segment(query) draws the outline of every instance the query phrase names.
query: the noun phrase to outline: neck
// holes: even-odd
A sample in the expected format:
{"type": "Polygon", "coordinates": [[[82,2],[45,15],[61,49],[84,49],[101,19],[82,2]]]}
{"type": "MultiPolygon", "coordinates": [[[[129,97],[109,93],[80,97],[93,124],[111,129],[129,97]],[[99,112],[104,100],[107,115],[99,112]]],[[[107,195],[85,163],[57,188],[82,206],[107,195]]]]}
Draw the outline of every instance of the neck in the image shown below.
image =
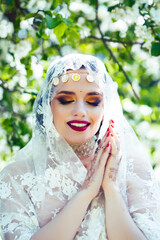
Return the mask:
{"type": "Polygon", "coordinates": [[[96,146],[96,142],[94,137],[90,138],[92,139],[87,140],[87,141],[80,144],[70,144],[70,145],[75,153],[81,160],[81,161],[86,160],[91,156],[94,151],[96,146]]]}

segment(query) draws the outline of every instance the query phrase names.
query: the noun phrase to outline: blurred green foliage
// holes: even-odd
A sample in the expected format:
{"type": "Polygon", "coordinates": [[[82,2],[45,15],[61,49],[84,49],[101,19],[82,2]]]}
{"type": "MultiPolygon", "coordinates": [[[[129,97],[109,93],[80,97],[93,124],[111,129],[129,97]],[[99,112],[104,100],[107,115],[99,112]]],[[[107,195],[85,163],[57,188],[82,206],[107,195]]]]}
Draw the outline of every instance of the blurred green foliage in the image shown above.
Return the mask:
{"type": "Polygon", "coordinates": [[[107,1],[90,0],[80,1],[44,0],[40,1],[30,0],[3,0],[0,6],[0,110],[0,122],[1,126],[0,133],[0,155],[1,161],[6,161],[12,156],[14,152],[23,147],[28,142],[31,137],[31,113],[34,100],[44,78],[50,62],[58,56],[62,56],[72,52],[78,52],[96,55],[104,62],[108,71],[111,76],[119,85],[119,92],[122,104],[124,108],[124,112],[140,139],[144,142],[153,158],[152,163],[154,168],[157,165],[160,152],[159,147],[160,141],[159,136],[160,130],[159,126],[160,116],[160,84],[159,80],[160,40],[160,17],[157,12],[160,6],[160,1],[135,1],[131,0],[119,1],[107,1]]]}

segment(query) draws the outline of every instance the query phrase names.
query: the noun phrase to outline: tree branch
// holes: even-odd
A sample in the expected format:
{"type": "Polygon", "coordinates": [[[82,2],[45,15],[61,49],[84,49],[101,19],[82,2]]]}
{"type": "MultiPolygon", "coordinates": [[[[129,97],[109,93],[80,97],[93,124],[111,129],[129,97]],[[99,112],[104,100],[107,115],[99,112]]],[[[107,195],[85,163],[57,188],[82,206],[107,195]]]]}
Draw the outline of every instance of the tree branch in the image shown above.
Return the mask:
{"type": "MultiPolygon", "coordinates": [[[[132,45],[130,46],[135,45],[141,45],[141,48],[143,46],[145,42],[140,43],[142,42],[137,42],[129,41],[131,42],[117,40],[111,39],[104,36],[103,35],[103,40],[106,42],[110,42],[117,43],[121,44],[125,46],[126,45],[132,45]]],[[[87,37],[90,38],[102,41],[102,37],[100,38],[99,38],[95,36],[92,35],[87,37]]]]}
{"type": "Polygon", "coordinates": [[[131,86],[133,92],[136,98],[139,99],[139,97],[135,91],[132,85],[132,83],[129,78],[127,74],[122,66],[116,58],[112,51],[106,42],[106,39],[104,37],[102,32],[100,28],[100,23],[98,17],[98,0],[96,0],[96,9],[95,7],[96,15],[96,21],[99,32],[101,36],[101,39],[106,49],[107,49],[115,63],[117,63],[119,67],[119,68],[122,72],[128,82],[131,86]]]}

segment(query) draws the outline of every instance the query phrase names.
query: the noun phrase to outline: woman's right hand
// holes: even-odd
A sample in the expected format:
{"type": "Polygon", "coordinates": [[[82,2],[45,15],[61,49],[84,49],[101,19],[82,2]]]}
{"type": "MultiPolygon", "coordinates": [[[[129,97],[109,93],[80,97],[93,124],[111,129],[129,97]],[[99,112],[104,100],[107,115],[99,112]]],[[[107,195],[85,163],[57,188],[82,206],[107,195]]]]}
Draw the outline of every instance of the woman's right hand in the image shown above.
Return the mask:
{"type": "Polygon", "coordinates": [[[94,157],[89,166],[86,178],[83,185],[82,186],[81,190],[85,192],[90,199],[91,201],[97,195],[102,184],[102,182],[105,170],[105,166],[107,162],[109,156],[110,150],[110,145],[107,138],[107,135],[109,131],[106,131],[106,133],[96,149],[94,157]]]}

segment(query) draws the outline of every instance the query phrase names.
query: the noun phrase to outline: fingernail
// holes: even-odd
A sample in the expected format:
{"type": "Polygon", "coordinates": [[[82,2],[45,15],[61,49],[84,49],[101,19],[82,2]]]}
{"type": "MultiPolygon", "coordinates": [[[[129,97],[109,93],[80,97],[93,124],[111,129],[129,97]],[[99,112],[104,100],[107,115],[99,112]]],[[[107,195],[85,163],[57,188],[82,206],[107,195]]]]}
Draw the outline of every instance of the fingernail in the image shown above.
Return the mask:
{"type": "Polygon", "coordinates": [[[113,127],[115,126],[111,125],[112,128],[115,128],[113,127]]]}
{"type": "Polygon", "coordinates": [[[108,126],[107,131],[109,131],[109,127],[108,126]]]}
{"type": "Polygon", "coordinates": [[[109,137],[110,133],[109,134],[108,132],[107,137],[109,137]]]}
{"type": "Polygon", "coordinates": [[[115,123],[113,122],[115,121],[111,120],[112,123],[115,123]]]}
{"type": "Polygon", "coordinates": [[[106,147],[108,148],[110,144],[108,143],[106,147]]]}
{"type": "Polygon", "coordinates": [[[113,137],[113,134],[111,134],[111,137],[113,137]]]}

